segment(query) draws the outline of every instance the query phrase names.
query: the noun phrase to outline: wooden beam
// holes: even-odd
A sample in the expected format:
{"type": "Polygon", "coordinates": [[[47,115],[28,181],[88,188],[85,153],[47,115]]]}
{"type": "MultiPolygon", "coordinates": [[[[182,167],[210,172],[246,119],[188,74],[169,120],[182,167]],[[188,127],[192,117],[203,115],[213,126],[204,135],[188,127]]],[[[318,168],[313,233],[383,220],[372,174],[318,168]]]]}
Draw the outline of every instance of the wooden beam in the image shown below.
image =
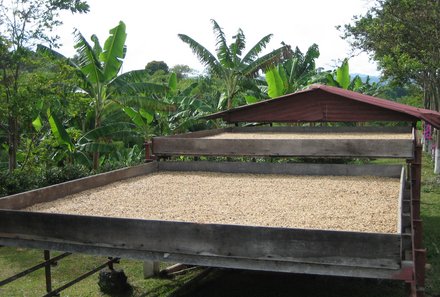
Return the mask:
{"type": "Polygon", "coordinates": [[[355,176],[370,176],[392,177],[397,178],[401,176],[402,165],[368,165],[336,164],[315,164],[293,163],[267,163],[245,162],[212,162],[206,161],[188,162],[168,161],[158,163],[159,171],[204,171],[213,172],[236,173],[267,174],[313,175],[355,176]]]}
{"type": "Polygon", "coordinates": [[[268,156],[291,157],[372,157],[395,158],[413,158],[413,148],[411,140],[394,139],[388,140],[378,139],[374,140],[356,139],[249,139],[214,139],[192,138],[157,138],[153,140],[153,153],[158,156],[186,155],[203,156],[268,156]]]}
{"type": "MultiPolygon", "coordinates": [[[[385,267],[379,268],[350,266],[306,263],[300,263],[278,260],[241,258],[229,256],[225,257],[174,253],[155,252],[140,250],[127,249],[108,247],[93,247],[85,245],[78,245],[66,242],[54,242],[50,244],[53,250],[66,251],[96,255],[111,255],[115,257],[166,262],[173,263],[183,263],[193,265],[239,269],[279,272],[323,275],[353,277],[389,279],[400,279],[405,280],[403,272],[401,267],[394,269],[389,269],[385,267]]],[[[9,246],[17,246],[41,249],[50,245],[47,241],[11,239],[0,238],[0,243],[9,246]]]]}
{"type": "Polygon", "coordinates": [[[7,243],[7,240],[14,240],[47,242],[49,249],[56,249],[56,244],[66,244],[83,245],[93,249],[108,247],[119,249],[137,250],[196,255],[286,261],[296,263],[310,263],[359,267],[377,267],[398,269],[400,261],[400,236],[396,234],[385,234],[280,228],[232,225],[187,223],[183,222],[158,221],[58,214],[37,213],[9,210],[0,210],[0,244],[7,243]]]}

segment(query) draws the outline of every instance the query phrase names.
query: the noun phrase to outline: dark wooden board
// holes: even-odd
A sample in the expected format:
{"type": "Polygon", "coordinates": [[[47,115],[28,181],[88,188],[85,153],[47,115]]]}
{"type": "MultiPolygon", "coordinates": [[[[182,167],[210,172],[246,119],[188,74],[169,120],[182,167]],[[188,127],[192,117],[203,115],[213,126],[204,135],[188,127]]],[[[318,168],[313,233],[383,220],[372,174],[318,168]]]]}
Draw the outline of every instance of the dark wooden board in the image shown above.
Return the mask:
{"type": "Polygon", "coordinates": [[[401,158],[413,158],[413,144],[411,140],[394,139],[388,140],[340,139],[324,139],[320,140],[316,139],[216,139],[191,138],[153,138],[153,154],[160,156],[187,155],[192,156],[268,156],[291,157],[366,157],[401,158]]]}
{"type": "Polygon", "coordinates": [[[58,214],[37,213],[9,210],[0,210],[0,244],[7,244],[8,240],[35,241],[46,242],[48,249],[55,248],[57,244],[83,245],[95,249],[102,247],[119,249],[181,254],[197,256],[226,257],[327,265],[395,269],[400,268],[400,234],[385,234],[280,228],[213,224],[203,224],[179,222],[142,220],[58,214]]]}

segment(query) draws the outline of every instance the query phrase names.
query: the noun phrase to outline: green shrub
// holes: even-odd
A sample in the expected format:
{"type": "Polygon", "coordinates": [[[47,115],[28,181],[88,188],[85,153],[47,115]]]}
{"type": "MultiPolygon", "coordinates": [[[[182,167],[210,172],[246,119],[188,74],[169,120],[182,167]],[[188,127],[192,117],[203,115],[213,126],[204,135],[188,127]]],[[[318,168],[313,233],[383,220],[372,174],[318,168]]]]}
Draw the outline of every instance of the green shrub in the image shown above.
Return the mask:
{"type": "Polygon", "coordinates": [[[37,188],[41,185],[41,175],[36,171],[23,171],[18,169],[10,173],[6,171],[0,173],[0,195],[3,196],[10,195],[26,191],[37,188]]]}
{"type": "Polygon", "coordinates": [[[90,171],[86,167],[82,165],[75,165],[69,164],[63,167],[52,167],[44,171],[44,177],[43,175],[44,185],[41,186],[46,186],[50,185],[57,184],[71,180],[81,178],[89,175],[90,171]]]}

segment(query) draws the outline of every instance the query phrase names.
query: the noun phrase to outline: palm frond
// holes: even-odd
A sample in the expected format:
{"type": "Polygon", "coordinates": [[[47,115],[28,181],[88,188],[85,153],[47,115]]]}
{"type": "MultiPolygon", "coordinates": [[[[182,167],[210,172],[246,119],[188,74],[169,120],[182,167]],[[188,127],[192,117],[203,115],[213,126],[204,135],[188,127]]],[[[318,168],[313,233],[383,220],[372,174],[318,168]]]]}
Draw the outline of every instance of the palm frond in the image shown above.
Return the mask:
{"type": "Polygon", "coordinates": [[[178,34],[178,37],[184,42],[189,45],[189,46],[193,52],[197,57],[202,64],[206,66],[214,73],[219,76],[222,76],[222,68],[219,61],[217,59],[213,54],[209,52],[206,48],[190,37],[184,34],[178,34]]]}
{"type": "Polygon", "coordinates": [[[270,41],[273,35],[271,34],[265,36],[252,47],[245,56],[242,60],[242,63],[247,65],[248,64],[255,60],[261,52],[266,46],[270,41]]]}

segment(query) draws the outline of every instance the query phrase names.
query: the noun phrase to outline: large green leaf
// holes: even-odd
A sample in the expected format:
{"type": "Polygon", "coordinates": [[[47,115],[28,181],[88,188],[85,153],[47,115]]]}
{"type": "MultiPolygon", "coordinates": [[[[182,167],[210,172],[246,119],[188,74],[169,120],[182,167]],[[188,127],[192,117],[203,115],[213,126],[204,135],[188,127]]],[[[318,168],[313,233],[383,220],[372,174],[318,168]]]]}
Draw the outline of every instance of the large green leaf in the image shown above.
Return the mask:
{"type": "Polygon", "coordinates": [[[242,54],[242,52],[245,48],[246,44],[246,39],[244,34],[242,30],[240,28],[237,33],[233,38],[235,41],[235,42],[231,44],[230,49],[233,55],[235,60],[234,63],[238,63],[239,58],[242,54]]]}
{"type": "Polygon", "coordinates": [[[130,107],[123,108],[123,110],[127,115],[128,115],[135,125],[139,128],[143,128],[145,127],[145,123],[141,116],[139,112],[138,112],[134,109],[130,107]]]}
{"type": "Polygon", "coordinates": [[[170,76],[168,85],[170,93],[172,94],[176,94],[177,90],[177,77],[176,73],[172,72],[170,76]]]}
{"type": "Polygon", "coordinates": [[[91,37],[91,39],[93,42],[94,43],[93,50],[94,51],[96,56],[98,57],[100,56],[102,52],[102,48],[99,41],[98,37],[94,34],[91,37]]]}
{"type": "Polygon", "coordinates": [[[115,83],[112,83],[111,86],[114,94],[127,95],[153,94],[158,95],[158,94],[165,95],[169,90],[168,86],[154,83],[141,82],[137,83],[130,83],[119,82],[115,83]]]}
{"type": "Polygon", "coordinates": [[[104,64],[103,73],[105,81],[109,81],[116,77],[119,72],[122,65],[122,61],[125,56],[125,43],[127,34],[126,33],[126,27],[124,23],[120,20],[119,25],[109,31],[110,35],[106,41],[105,41],[103,50],[100,55],[100,59],[104,64]]]}
{"type": "Polygon", "coordinates": [[[270,68],[275,66],[276,64],[284,59],[287,51],[291,48],[287,45],[283,46],[253,61],[246,66],[242,71],[243,74],[247,76],[253,76],[257,74],[259,70],[265,71],[270,68]]]}
{"type": "Polygon", "coordinates": [[[135,106],[140,108],[144,108],[145,110],[154,111],[171,111],[175,110],[175,106],[171,104],[147,97],[141,96],[122,96],[120,97],[112,99],[120,104],[120,105],[125,106],[135,106]]]}
{"type": "Polygon", "coordinates": [[[154,119],[154,115],[151,113],[142,108],[139,111],[139,112],[144,119],[146,119],[147,123],[150,124],[151,124],[154,119]]]}
{"type": "Polygon", "coordinates": [[[34,128],[37,132],[41,131],[43,125],[42,124],[41,117],[38,115],[36,119],[33,122],[32,120],[32,124],[34,128]]]}
{"type": "Polygon", "coordinates": [[[216,50],[218,59],[222,65],[222,66],[230,68],[234,67],[234,64],[231,52],[228,46],[227,45],[225,35],[223,31],[216,21],[212,19],[211,21],[213,25],[213,29],[214,33],[216,36],[216,50]]]}
{"type": "Polygon", "coordinates": [[[269,34],[260,39],[248,52],[242,60],[242,63],[247,65],[248,64],[253,62],[258,56],[270,41],[273,35],[269,34]]]}
{"type": "Polygon", "coordinates": [[[326,84],[330,86],[339,87],[340,87],[339,83],[336,81],[332,74],[328,73],[327,73],[325,77],[326,79],[326,84]]]}
{"type": "Polygon", "coordinates": [[[72,152],[73,150],[74,152],[74,146],[68,134],[64,128],[60,120],[48,110],[47,113],[48,118],[51,130],[53,134],[57,140],[60,145],[64,145],[67,146],[68,150],[72,152]]]}
{"type": "Polygon", "coordinates": [[[80,148],[82,151],[86,152],[90,152],[109,153],[115,151],[116,147],[117,147],[115,144],[111,143],[89,142],[91,143],[86,143],[81,145],[80,148]]]}
{"type": "Polygon", "coordinates": [[[348,59],[344,59],[343,63],[342,64],[339,68],[336,69],[336,80],[340,86],[340,87],[347,90],[350,84],[350,79],[349,68],[348,59]]]}
{"type": "Polygon", "coordinates": [[[248,95],[244,96],[245,98],[246,104],[251,104],[256,103],[260,101],[259,99],[253,96],[248,95]]]}
{"type": "Polygon", "coordinates": [[[116,81],[131,83],[138,82],[145,82],[149,80],[149,75],[147,70],[145,69],[137,69],[139,70],[134,70],[123,73],[118,76],[115,80],[116,81]]]}
{"type": "Polygon", "coordinates": [[[285,90],[283,81],[276,67],[274,67],[265,72],[266,79],[268,86],[268,94],[270,98],[275,98],[284,95],[285,90]]]}
{"type": "Polygon", "coordinates": [[[96,128],[86,133],[77,141],[81,144],[82,144],[93,141],[97,141],[99,138],[112,136],[116,134],[123,134],[132,132],[134,127],[133,124],[125,122],[118,122],[96,128]]]}

